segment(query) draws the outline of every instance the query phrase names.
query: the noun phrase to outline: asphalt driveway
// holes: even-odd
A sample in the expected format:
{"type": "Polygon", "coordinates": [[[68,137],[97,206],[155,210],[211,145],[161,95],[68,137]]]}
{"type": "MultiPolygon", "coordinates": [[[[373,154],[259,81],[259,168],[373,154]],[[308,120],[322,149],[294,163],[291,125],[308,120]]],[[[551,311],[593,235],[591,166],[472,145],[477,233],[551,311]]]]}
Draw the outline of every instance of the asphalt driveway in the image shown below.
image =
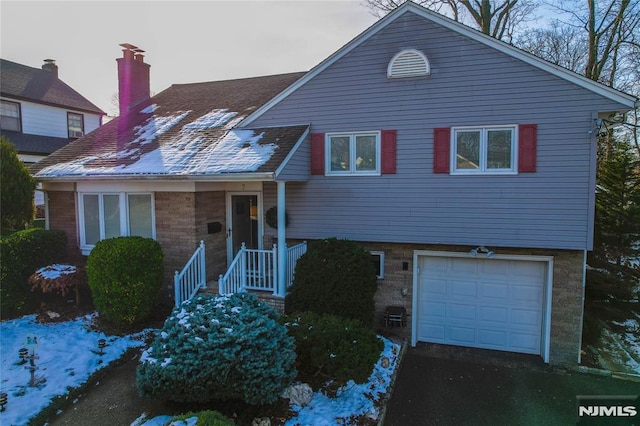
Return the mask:
{"type": "MultiPolygon", "coordinates": [[[[549,368],[537,357],[499,352],[422,344],[415,348],[408,348],[399,371],[392,397],[387,407],[384,426],[437,425],[572,425],[578,423],[576,395],[640,395],[640,382],[549,368]]],[[[639,424],[637,417],[634,424],[639,424]]]]}

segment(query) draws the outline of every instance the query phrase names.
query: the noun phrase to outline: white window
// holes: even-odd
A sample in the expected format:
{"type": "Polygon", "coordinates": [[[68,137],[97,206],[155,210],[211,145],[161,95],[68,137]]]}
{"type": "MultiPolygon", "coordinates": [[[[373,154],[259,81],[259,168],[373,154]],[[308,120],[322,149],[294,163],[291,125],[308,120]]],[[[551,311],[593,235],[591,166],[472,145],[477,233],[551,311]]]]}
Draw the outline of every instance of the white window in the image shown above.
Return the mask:
{"type": "Polygon", "coordinates": [[[376,275],[377,279],[384,279],[384,260],[385,256],[383,251],[370,251],[372,261],[376,270],[376,275]]]}
{"type": "Polygon", "coordinates": [[[153,205],[154,205],[153,195],[148,193],[79,193],[80,230],[81,248],[87,254],[97,242],[104,239],[120,236],[139,236],[151,238],[155,238],[155,221],[153,205]]]}
{"type": "Polygon", "coordinates": [[[516,161],[517,143],[517,137],[516,126],[497,126],[489,127],[452,128],[452,147],[451,169],[454,174],[474,174],[481,173],[485,174],[516,173],[517,169],[516,161]]]}
{"type": "Polygon", "coordinates": [[[380,175],[380,132],[364,132],[362,133],[332,134],[326,134],[326,167],[327,175],[380,175]]]}
{"type": "Polygon", "coordinates": [[[68,124],[68,134],[69,138],[76,138],[84,136],[84,122],[83,115],[75,113],[67,112],[68,124]]]}
{"type": "Polygon", "coordinates": [[[21,116],[20,105],[19,103],[2,100],[0,103],[0,129],[4,130],[21,131],[21,116]]]}

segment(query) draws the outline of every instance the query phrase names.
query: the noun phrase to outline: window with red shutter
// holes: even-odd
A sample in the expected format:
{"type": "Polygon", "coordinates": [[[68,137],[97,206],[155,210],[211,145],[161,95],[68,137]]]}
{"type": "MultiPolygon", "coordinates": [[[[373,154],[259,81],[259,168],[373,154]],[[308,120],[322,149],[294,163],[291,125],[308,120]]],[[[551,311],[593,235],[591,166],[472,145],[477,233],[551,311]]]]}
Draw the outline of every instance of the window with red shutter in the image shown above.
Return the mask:
{"type": "Polygon", "coordinates": [[[434,158],[433,169],[434,173],[449,173],[450,165],[450,139],[451,129],[447,127],[448,128],[434,128],[434,158]]]}
{"type": "Polygon", "coordinates": [[[519,134],[518,171],[522,173],[530,173],[536,171],[537,141],[537,124],[524,124],[519,126],[519,134]]]}
{"type": "Polygon", "coordinates": [[[323,175],[325,170],[324,171],[325,157],[325,137],[324,133],[313,133],[311,136],[311,175],[323,175]]]}
{"type": "Polygon", "coordinates": [[[396,174],[396,160],[397,138],[397,130],[382,130],[381,133],[381,148],[382,156],[381,160],[382,164],[381,169],[382,174],[396,174]]]}

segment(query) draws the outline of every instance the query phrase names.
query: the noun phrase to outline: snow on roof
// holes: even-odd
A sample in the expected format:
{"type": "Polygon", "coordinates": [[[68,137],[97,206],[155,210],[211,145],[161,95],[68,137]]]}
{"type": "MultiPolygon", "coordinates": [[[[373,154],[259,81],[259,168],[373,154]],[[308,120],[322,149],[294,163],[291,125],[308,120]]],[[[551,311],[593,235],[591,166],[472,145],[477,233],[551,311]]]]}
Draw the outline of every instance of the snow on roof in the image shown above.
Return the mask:
{"type": "MultiPolygon", "coordinates": [[[[133,175],[163,174],[176,175],[206,175],[243,172],[253,172],[268,161],[278,148],[276,144],[260,144],[263,133],[256,134],[253,130],[235,130],[231,128],[245,117],[224,109],[215,109],[184,125],[177,134],[163,139],[151,152],[145,146],[157,141],[163,135],[168,132],[189,115],[190,111],[178,111],[171,115],[154,115],[145,120],[144,125],[134,127],[136,137],[116,152],[112,151],[100,154],[89,155],[49,166],[37,173],[37,177],[69,176],[133,175]],[[209,133],[214,129],[222,129],[222,136],[209,133]]],[[[150,114],[157,109],[156,105],[152,105],[141,111],[150,114]]]]}

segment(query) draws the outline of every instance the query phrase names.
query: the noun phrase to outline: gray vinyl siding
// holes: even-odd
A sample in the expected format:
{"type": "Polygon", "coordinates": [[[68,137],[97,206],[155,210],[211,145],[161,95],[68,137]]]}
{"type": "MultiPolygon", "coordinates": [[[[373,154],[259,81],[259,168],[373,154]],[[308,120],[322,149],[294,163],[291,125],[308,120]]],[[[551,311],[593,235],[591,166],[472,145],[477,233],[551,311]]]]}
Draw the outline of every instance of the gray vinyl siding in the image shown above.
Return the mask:
{"type": "MultiPolygon", "coordinates": [[[[366,241],[574,249],[590,249],[592,245],[594,182],[594,116],[595,112],[621,109],[621,105],[416,16],[407,13],[347,54],[252,123],[255,127],[307,122],[312,123],[312,133],[397,129],[397,174],[372,177],[339,177],[311,176],[307,182],[286,184],[286,203],[290,221],[287,237],[303,239],[338,237],[366,241]],[[537,172],[505,176],[457,176],[433,173],[433,128],[440,127],[529,123],[538,124],[537,172]],[[425,53],[431,63],[431,76],[390,80],[386,78],[387,63],[396,53],[405,48],[415,48],[425,53]]],[[[265,199],[276,196],[265,186],[265,199]]]]}
{"type": "Polygon", "coordinates": [[[309,160],[310,162],[310,138],[308,135],[301,145],[294,151],[292,156],[277,176],[277,180],[292,181],[305,181],[309,179],[310,175],[309,160]]]}

